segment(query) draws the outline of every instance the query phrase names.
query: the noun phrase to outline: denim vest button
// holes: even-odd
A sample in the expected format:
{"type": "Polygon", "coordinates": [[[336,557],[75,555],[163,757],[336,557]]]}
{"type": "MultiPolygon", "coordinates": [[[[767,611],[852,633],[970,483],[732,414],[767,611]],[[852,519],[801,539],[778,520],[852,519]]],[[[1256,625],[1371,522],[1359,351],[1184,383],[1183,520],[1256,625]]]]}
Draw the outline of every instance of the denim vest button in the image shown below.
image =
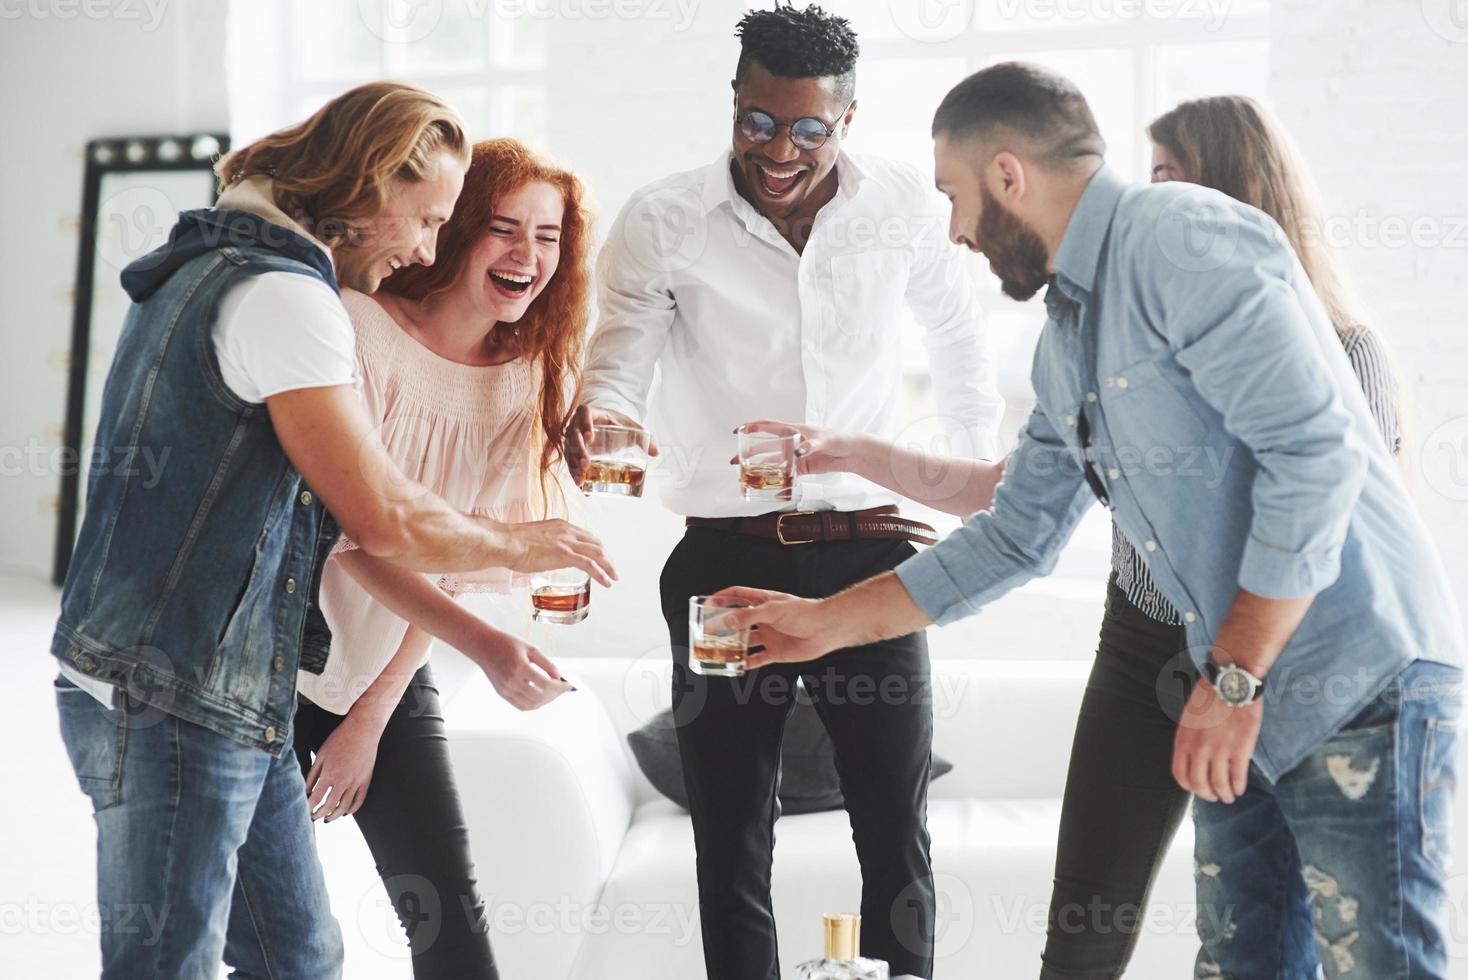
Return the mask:
{"type": "Polygon", "coordinates": [[[296,590],[296,583],[294,578],[289,578],[285,581],[284,588],[286,593],[293,594],[296,590]]]}
{"type": "Polygon", "coordinates": [[[1185,622],[1191,623],[1196,620],[1196,614],[1192,611],[1187,611],[1183,614],[1185,622]]]}
{"type": "Polygon", "coordinates": [[[273,671],[278,672],[283,668],[284,664],[283,657],[277,656],[272,659],[272,667],[273,671]]]}
{"type": "Polygon", "coordinates": [[[1149,552],[1155,552],[1157,549],[1157,543],[1153,540],[1147,540],[1144,544],[1145,550],[1149,552]]]}
{"type": "Polygon", "coordinates": [[[310,491],[302,491],[299,497],[299,501],[301,505],[308,506],[312,503],[313,497],[310,491]]]}
{"type": "Polygon", "coordinates": [[[264,731],[264,737],[267,742],[272,742],[275,740],[277,732],[274,726],[268,726],[264,731]]]}

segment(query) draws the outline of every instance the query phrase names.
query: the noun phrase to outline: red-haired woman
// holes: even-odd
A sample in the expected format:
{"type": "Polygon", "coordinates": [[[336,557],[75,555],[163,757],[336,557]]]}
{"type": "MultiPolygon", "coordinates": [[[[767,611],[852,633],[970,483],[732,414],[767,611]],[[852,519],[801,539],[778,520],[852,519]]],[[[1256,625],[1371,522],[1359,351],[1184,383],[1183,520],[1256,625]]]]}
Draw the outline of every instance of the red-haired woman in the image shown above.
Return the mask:
{"type": "MultiPolygon", "coordinates": [[[[371,296],[344,290],[342,298],[355,327],[362,393],[391,455],[403,472],[467,512],[505,521],[535,520],[565,496],[559,442],[568,390],[574,383],[587,321],[590,231],[580,182],[511,139],[477,143],[454,214],[439,233],[435,264],[398,270],[371,296]]],[[[321,606],[334,635],[325,673],[300,675],[295,743],[314,819],[354,815],[410,940],[415,978],[495,977],[484,906],[475,882],[464,818],[448,755],[437,692],[426,658],[436,635],[480,665],[500,695],[522,710],[538,708],[570,689],[551,662],[529,643],[491,627],[452,600],[459,591],[503,591],[512,583],[503,570],[434,579],[397,569],[343,542],[327,563],[321,579],[321,606]]]]}

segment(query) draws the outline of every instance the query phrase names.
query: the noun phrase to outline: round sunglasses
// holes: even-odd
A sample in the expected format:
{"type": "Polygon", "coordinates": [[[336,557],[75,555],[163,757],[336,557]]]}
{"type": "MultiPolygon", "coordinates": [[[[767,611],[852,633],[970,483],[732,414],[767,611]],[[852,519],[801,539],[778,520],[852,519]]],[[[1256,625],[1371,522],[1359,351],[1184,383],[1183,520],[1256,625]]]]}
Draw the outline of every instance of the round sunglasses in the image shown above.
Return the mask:
{"type": "MultiPolygon", "coordinates": [[[[742,136],[753,143],[762,144],[771,142],[780,128],[787,128],[791,142],[800,149],[811,150],[820,148],[835,132],[834,127],[829,127],[823,120],[813,116],[802,117],[789,124],[780,124],[769,114],[761,110],[751,110],[735,116],[742,136]]],[[[837,115],[840,120],[850,108],[854,99],[837,115]]]]}

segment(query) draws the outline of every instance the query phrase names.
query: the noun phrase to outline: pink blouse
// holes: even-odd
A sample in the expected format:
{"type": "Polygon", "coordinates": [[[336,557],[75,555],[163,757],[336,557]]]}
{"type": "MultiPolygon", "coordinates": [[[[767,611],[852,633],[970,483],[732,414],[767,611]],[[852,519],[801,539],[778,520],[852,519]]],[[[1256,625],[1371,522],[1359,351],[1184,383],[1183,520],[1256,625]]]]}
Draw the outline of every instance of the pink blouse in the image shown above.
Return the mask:
{"type": "MultiPolygon", "coordinates": [[[[497,366],[469,366],[442,358],[411,337],[368,295],[344,289],[341,297],[355,327],[361,394],[391,458],[404,474],[433,491],[461,511],[512,523],[541,519],[531,491],[538,487],[538,439],[535,425],[539,383],[532,362],[519,358],[497,366]]],[[[321,583],[321,607],[333,634],[331,652],[322,675],[299,672],[298,689],[307,699],[334,713],[345,714],[391,660],[403,642],[409,623],[376,602],[333,558],[327,561],[321,583]]],[[[523,577],[501,568],[479,572],[431,577],[449,594],[471,591],[505,592],[524,584],[523,577]]],[[[356,546],[343,537],[332,556],[356,546]]]]}

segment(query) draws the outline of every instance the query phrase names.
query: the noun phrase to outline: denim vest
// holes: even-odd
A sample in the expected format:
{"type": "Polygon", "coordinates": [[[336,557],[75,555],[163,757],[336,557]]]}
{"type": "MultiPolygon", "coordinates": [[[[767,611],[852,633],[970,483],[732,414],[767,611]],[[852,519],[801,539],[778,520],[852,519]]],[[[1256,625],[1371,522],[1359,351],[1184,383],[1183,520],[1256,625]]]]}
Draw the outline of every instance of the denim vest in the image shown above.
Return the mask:
{"type": "Polygon", "coordinates": [[[339,530],[282,451],[264,405],[242,401],[223,382],[211,337],[223,296],[248,276],[280,271],[315,277],[337,290],[332,266],[320,248],[293,231],[243,211],[207,209],[182,213],[167,244],[127,266],[121,277],[132,301],[104,389],[82,524],[65,582],[51,654],[82,673],[124,687],[129,698],[277,755],[283,750],[294,708],[296,670],[322,671],[330,636],[316,600],[321,566],[339,530]],[[140,478],[141,467],[117,464],[150,453],[160,475],[154,483],[140,478]]]}

